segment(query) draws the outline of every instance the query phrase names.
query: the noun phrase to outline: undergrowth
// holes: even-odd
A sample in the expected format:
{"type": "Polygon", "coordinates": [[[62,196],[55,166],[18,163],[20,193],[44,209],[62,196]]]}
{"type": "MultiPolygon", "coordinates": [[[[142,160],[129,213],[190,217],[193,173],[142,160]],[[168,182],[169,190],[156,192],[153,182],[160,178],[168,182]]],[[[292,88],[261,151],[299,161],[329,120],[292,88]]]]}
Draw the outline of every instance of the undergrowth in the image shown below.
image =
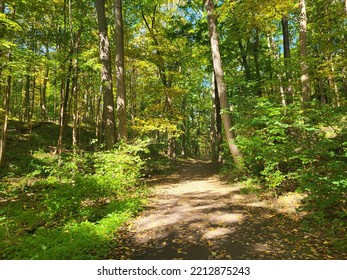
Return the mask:
{"type": "Polygon", "coordinates": [[[10,176],[3,178],[0,188],[2,199],[0,203],[0,258],[5,259],[104,259],[111,248],[118,227],[141,210],[146,197],[147,191],[141,180],[143,168],[145,163],[140,154],[145,154],[147,150],[145,143],[133,145],[122,145],[110,151],[90,153],[86,152],[78,155],[65,154],[60,157],[39,150],[32,153],[32,171],[25,176],[17,179],[10,176]]]}
{"type": "Polygon", "coordinates": [[[309,213],[304,224],[307,230],[320,230],[327,234],[339,250],[347,250],[347,136],[346,107],[333,107],[329,105],[316,104],[312,102],[309,107],[303,110],[298,102],[285,107],[267,98],[257,98],[241,99],[236,96],[233,103],[239,105],[234,108],[234,114],[237,124],[234,128],[237,135],[237,142],[243,155],[243,170],[232,169],[232,163],[228,161],[223,173],[229,173],[236,180],[248,182],[242,191],[246,193],[251,192],[264,192],[271,193],[276,196],[290,192],[303,192],[306,196],[301,209],[309,213]]]}

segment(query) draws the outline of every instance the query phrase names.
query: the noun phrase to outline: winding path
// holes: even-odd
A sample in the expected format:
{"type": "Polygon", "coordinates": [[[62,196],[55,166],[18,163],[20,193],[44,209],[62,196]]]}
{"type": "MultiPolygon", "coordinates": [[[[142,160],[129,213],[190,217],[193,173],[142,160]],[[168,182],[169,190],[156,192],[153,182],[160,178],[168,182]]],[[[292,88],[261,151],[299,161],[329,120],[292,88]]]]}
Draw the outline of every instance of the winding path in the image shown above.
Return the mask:
{"type": "Polygon", "coordinates": [[[116,241],[116,248],[111,253],[109,257],[113,259],[240,259],[335,259],[347,258],[334,252],[319,234],[309,234],[300,230],[299,226],[300,216],[294,210],[298,202],[297,195],[288,196],[280,200],[259,200],[255,195],[240,195],[240,185],[231,185],[223,181],[216,175],[214,166],[210,163],[196,160],[190,160],[181,164],[177,172],[169,176],[157,178],[153,181],[153,193],[150,198],[147,208],[139,215],[122,228],[116,241]]]}

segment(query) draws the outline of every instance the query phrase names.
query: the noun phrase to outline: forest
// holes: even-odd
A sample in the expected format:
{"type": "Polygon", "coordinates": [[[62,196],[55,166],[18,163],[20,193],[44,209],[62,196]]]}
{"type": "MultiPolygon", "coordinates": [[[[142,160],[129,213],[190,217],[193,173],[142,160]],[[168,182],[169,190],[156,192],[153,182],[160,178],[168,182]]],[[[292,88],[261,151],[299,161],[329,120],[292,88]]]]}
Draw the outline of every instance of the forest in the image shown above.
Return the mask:
{"type": "Polygon", "coordinates": [[[347,0],[50,0],[0,0],[0,259],[152,259],[347,259],[347,0]],[[156,186],[166,186],[166,193],[160,195],[156,212],[148,212],[161,218],[161,224],[144,231],[146,219],[137,222],[137,233],[132,232],[131,221],[147,212],[156,186]],[[260,201],[279,201],[290,197],[299,197],[300,201],[289,214],[276,204],[271,209],[260,201]],[[200,212],[203,202],[208,212],[200,212]],[[195,223],[199,229],[187,228],[195,223]]]}

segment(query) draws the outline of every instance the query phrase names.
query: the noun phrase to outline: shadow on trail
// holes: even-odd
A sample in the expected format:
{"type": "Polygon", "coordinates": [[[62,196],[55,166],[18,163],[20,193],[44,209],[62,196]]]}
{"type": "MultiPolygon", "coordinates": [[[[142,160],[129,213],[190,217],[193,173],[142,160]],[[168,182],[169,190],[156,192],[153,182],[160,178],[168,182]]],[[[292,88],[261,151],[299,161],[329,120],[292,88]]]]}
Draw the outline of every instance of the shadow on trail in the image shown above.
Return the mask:
{"type": "Polygon", "coordinates": [[[193,160],[182,160],[178,162],[176,166],[176,172],[168,176],[166,175],[155,176],[154,178],[146,180],[150,185],[164,184],[177,184],[181,182],[184,182],[188,180],[203,180],[215,175],[219,167],[211,162],[201,160],[197,160],[191,159],[193,160]]]}
{"type": "Polygon", "coordinates": [[[218,178],[213,176],[214,172],[208,163],[194,162],[192,166],[183,165],[179,172],[167,177],[165,184],[157,187],[158,191],[148,208],[121,231],[117,240],[114,251],[110,253],[109,258],[120,259],[240,259],[325,259],[329,254],[329,258],[347,258],[337,254],[315,235],[310,235],[300,230],[298,216],[280,213],[267,207],[265,203],[251,196],[239,195],[240,186],[223,183],[218,178]]]}

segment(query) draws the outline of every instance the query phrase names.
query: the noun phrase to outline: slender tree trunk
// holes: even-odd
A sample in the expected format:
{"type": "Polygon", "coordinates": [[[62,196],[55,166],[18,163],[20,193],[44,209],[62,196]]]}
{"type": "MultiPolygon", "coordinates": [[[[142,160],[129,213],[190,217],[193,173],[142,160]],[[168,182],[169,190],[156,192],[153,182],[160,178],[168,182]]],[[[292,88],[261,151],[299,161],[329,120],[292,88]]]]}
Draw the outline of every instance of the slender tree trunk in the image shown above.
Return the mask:
{"type": "Polygon", "coordinates": [[[219,48],[219,41],[217,29],[217,22],[216,18],[214,14],[214,5],[212,0],[204,0],[204,4],[207,12],[208,25],[209,29],[210,39],[212,54],[213,66],[217,85],[221,108],[221,113],[228,145],[233,158],[236,165],[240,165],[240,161],[242,157],[240,152],[235,142],[235,136],[232,130],[232,121],[227,96],[226,88],[224,83],[223,72],[220,53],[219,48]]]}
{"type": "MultiPolygon", "coordinates": [[[[4,162],[5,149],[8,126],[9,110],[10,101],[11,85],[12,78],[10,74],[7,78],[7,84],[4,88],[3,109],[3,110],[0,115],[4,114],[2,115],[0,119],[2,123],[1,127],[0,146],[0,166],[2,166],[4,162]]],[[[0,88],[4,87],[0,85],[0,88]]]]}
{"type": "Polygon", "coordinates": [[[221,163],[222,161],[222,124],[220,112],[220,103],[218,95],[218,90],[214,72],[213,71],[212,80],[212,114],[211,118],[212,140],[212,158],[213,162],[217,163],[221,163]]]}
{"type": "Polygon", "coordinates": [[[307,53],[307,22],[306,5],[306,1],[304,0],[300,0],[300,30],[299,39],[300,45],[301,67],[301,75],[302,95],[302,99],[304,107],[306,103],[310,101],[310,84],[309,69],[306,61],[307,53]]]}
{"type": "Polygon", "coordinates": [[[114,99],[112,87],[111,60],[109,38],[108,39],[107,25],[105,11],[105,0],[95,0],[99,33],[99,37],[100,59],[102,65],[101,74],[102,90],[104,102],[104,111],[103,115],[104,119],[106,142],[106,149],[112,149],[116,141],[115,134],[115,124],[114,99]]]}
{"type": "Polygon", "coordinates": [[[328,78],[333,88],[334,94],[334,100],[335,106],[339,107],[340,105],[340,93],[336,80],[334,76],[335,72],[335,68],[333,63],[332,61],[332,57],[330,57],[331,65],[331,73],[328,78]]]}
{"type": "MultiPolygon", "coordinates": [[[[0,167],[3,166],[4,162],[6,142],[8,126],[9,108],[10,103],[11,83],[11,79],[13,78],[9,74],[5,82],[3,83],[7,85],[2,84],[2,80],[0,77],[0,92],[3,97],[2,107],[4,107],[0,111],[0,124],[1,122],[0,130],[1,128],[0,135],[0,167]]],[[[4,1],[0,1],[0,12],[4,14],[5,7],[5,3],[4,1]]],[[[7,53],[8,61],[11,61],[11,53],[7,53]]],[[[1,65],[0,70],[0,76],[1,78],[3,74],[2,71],[2,66],[4,65],[1,65]]],[[[2,50],[0,50],[0,58],[2,59],[4,55],[3,54],[2,50]]],[[[2,34],[0,34],[0,39],[2,39],[2,34]]]]}
{"type": "MultiPolygon", "coordinates": [[[[35,93],[36,85],[35,70],[35,66],[34,69],[34,75],[32,85],[32,94],[31,103],[32,101],[31,105],[30,118],[31,121],[34,117],[35,111],[35,93]]],[[[31,134],[31,131],[30,132],[31,134]]]]}
{"type": "Polygon", "coordinates": [[[216,91],[215,93],[214,82],[214,73],[212,76],[211,101],[212,99],[211,118],[211,124],[210,122],[211,128],[210,136],[211,140],[211,159],[213,163],[217,163],[218,162],[217,149],[217,142],[216,123],[216,112],[215,97],[216,91]]]}
{"type": "MultiPolygon", "coordinates": [[[[135,121],[137,113],[137,96],[136,85],[137,81],[136,80],[136,76],[137,74],[135,65],[133,65],[130,80],[130,109],[131,119],[131,123],[134,128],[135,124],[135,121]]],[[[134,139],[136,137],[135,132],[136,131],[132,130],[132,139],[134,139]]]]}
{"type": "Polygon", "coordinates": [[[259,31],[260,30],[256,29],[254,42],[252,47],[254,62],[255,66],[256,78],[257,84],[256,89],[257,87],[257,92],[258,96],[262,96],[262,92],[261,85],[262,87],[260,70],[259,53],[259,31]]]}
{"type": "Polygon", "coordinates": [[[287,105],[293,103],[293,96],[292,87],[291,82],[292,84],[291,77],[291,71],[289,68],[288,70],[289,66],[288,60],[289,60],[291,56],[290,51],[290,41],[289,30],[288,17],[283,15],[282,20],[283,41],[284,58],[285,76],[286,82],[286,86],[287,87],[283,88],[285,99],[285,105],[287,105]]]}
{"type": "Polygon", "coordinates": [[[57,154],[61,154],[63,146],[63,141],[64,135],[68,121],[68,104],[69,100],[70,84],[72,69],[72,55],[73,53],[72,48],[73,48],[71,45],[70,56],[70,60],[68,69],[67,78],[65,83],[65,85],[62,81],[62,85],[60,99],[60,111],[59,128],[60,126],[58,140],[56,152],[57,154]]]}
{"type": "Polygon", "coordinates": [[[77,133],[78,129],[79,119],[80,118],[79,113],[78,103],[79,97],[79,85],[78,81],[79,77],[79,71],[78,60],[77,55],[79,51],[80,37],[81,32],[78,32],[74,48],[74,53],[76,57],[73,62],[73,69],[72,86],[72,90],[73,120],[72,141],[73,148],[74,154],[77,154],[78,148],[78,137],[77,133]]]}
{"type": "Polygon", "coordinates": [[[124,58],[124,37],[123,28],[122,5],[121,0],[115,0],[115,26],[116,48],[116,70],[117,92],[117,105],[118,127],[118,139],[121,140],[127,141],[128,136],[127,127],[126,96],[126,92],[124,58]]]}
{"type": "Polygon", "coordinates": [[[74,62],[74,76],[72,80],[72,84],[73,112],[73,121],[72,140],[73,150],[74,154],[77,154],[78,144],[77,138],[77,134],[79,119],[78,99],[78,92],[79,94],[78,87],[78,63],[77,58],[74,62]]]}
{"type": "MultiPolygon", "coordinates": [[[[23,107],[24,108],[23,112],[24,112],[23,116],[24,122],[29,122],[30,120],[30,77],[28,73],[26,76],[25,89],[23,107]]],[[[29,69],[26,70],[29,71],[29,69]]]]}
{"type": "MultiPolygon", "coordinates": [[[[49,74],[49,67],[47,64],[46,67],[44,79],[41,94],[41,105],[40,103],[42,117],[44,121],[47,121],[48,117],[47,110],[46,97],[47,89],[47,85],[49,74]]],[[[48,51],[48,46],[46,49],[47,53],[48,51]]]]}
{"type": "Polygon", "coordinates": [[[243,45],[241,39],[239,39],[238,42],[239,47],[241,54],[242,63],[244,68],[245,78],[248,83],[250,81],[252,77],[251,78],[251,73],[249,65],[247,58],[247,51],[243,45]]]}

